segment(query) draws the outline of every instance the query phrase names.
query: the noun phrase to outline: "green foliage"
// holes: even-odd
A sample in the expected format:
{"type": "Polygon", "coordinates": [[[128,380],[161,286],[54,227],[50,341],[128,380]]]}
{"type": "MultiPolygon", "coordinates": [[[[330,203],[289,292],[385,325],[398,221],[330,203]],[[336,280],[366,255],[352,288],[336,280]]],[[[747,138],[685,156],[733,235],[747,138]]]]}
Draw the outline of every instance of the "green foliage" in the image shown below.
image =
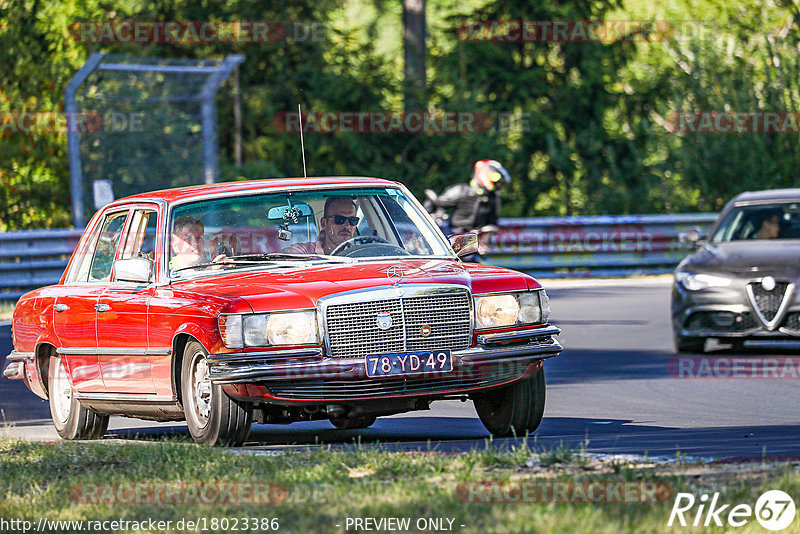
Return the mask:
{"type": "MultiPolygon", "coordinates": [[[[763,3],[671,0],[656,5],[638,0],[569,1],[497,0],[478,1],[428,0],[428,109],[487,113],[493,121],[488,131],[417,135],[403,134],[308,133],[305,139],[309,175],[374,175],[402,181],[419,196],[424,188],[440,189],[468,179],[473,161],[487,157],[499,160],[512,172],[513,184],[504,194],[504,216],[714,211],[740,190],[795,185],[800,153],[794,134],[676,134],[667,128],[671,116],[680,111],[794,111],[800,103],[798,9],[791,2],[763,3]],[[545,42],[512,43],[459,40],[456,29],[466,21],[509,20],[667,20],[679,27],[670,40],[569,43],[545,42]]],[[[243,165],[232,165],[234,134],[231,83],[226,83],[218,101],[223,180],[302,175],[298,134],[282,131],[275,119],[281,112],[294,112],[299,102],[307,112],[402,110],[402,31],[400,3],[341,0],[247,3],[132,0],[110,3],[99,0],[0,0],[0,114],[0,230],[69,226],[71,217],[66,135],[61,131],[13,132],[6,120],[11,112],[61,112],[65,85],[92,52],[175,58],[219,58],[236,52],[247,56],[240,69],[243,128],[243,165]],[[69,31],[77,21],[248,20],[314,23],[321,25],[323,38],[273,43],[142,44],[89,44],[77,42],[69,31]]]]}

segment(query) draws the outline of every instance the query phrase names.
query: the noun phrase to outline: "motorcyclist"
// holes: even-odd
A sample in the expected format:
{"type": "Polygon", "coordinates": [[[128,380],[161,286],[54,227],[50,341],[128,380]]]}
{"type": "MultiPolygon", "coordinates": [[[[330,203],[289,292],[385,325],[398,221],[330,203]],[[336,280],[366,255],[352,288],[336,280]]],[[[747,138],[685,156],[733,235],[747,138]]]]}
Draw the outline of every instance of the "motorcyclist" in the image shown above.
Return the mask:
{"type": "Polygon", "coordinates": [[[441,195],[437,195],[430,190],[426,190],[427,200],[425,206],[437,219],[445,219],[449,221],[450,230],[455,233],[463,233],[473,231],[485,231],[493,226],[495,231],[500,211],[500,191],[502,187],[510,183],[510,176],[507,170],[498,162],[494,160],[480,160],[475,163],[471,179],[469,184],[458,184],[448,187],[441,195]]]}

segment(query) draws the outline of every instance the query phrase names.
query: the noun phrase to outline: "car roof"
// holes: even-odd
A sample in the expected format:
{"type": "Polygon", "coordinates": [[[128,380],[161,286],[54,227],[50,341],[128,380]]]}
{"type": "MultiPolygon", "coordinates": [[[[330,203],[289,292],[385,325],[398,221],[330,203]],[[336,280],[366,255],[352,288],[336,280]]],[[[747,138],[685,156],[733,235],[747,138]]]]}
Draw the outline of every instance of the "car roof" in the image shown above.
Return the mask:
{"type": "Polygon", "coordinates": [[[769,201],[800,201],[800,188],[795,188],[791,189],[779,189],[756,191],[750,191],[739,194],[731,201],[737,205],[751,203],[757,203],[769,201]]]}
{"type": "Polygon", "coordinates": [[[198,185],[154,191],[130,196],[116,200],[113,204],[150,200],[162,200],[170,203],[201,196],[238,192],[245,192],[257,190],[282,189],[298,187],[337,185],[346,186],[395,186],[399,183],[384,179],[368,177],[349,177],[337,176],[335,177],[278,178],[198,185]]]}

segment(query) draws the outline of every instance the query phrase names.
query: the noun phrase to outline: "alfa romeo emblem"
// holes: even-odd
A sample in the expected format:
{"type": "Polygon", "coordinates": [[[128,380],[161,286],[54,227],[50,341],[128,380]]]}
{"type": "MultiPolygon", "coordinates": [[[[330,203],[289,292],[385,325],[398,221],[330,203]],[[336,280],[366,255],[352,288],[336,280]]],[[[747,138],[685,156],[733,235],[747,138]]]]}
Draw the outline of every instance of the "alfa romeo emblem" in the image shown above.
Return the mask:
{"type": "Polygon", "coordinates": [[[421,336],[426,338],[430,336],[431,332],[431,329],[429,325],[423,325],[421,328],[420,332],[421,336]]]}
{"type": "Polygon", "coordinates": [[[762,287],[765,291],[772,291],[776,286],[776,282],[774,278],[770,276],[767,276],[762,279],[761,283],[762,287]]]}
{"type": "Polygon", "coordinates": [[[391,266],[387,271],[387,276],[395,285],[400,283],[400,281],[404,278],[404,274],[402,268],[398,266],[391,266]]]}
{"type": "Polygon", "coordinates": [[[392,324],[392,320],[390,312],[379,312],[377,315],[377,325],[379,329],[383,330],[387,330],[391,328],[392,324]]]}

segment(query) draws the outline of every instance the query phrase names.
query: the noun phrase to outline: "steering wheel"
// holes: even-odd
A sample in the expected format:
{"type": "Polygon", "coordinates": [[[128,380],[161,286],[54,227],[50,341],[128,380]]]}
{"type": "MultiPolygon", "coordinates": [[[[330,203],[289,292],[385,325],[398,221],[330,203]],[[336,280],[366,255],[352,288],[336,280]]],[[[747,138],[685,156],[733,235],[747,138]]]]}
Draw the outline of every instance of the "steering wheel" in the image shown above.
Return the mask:
{"type": "Polygon", "coordinates": [[[337,255],[346,250],[348,251],[341,255],[348,256],[357,256],[356,252],[366,245],[375,244],[382,245],[394,252],[400,252],[402,256],[410,254],[405,249],[392,244],[384,238],[379,236],[366,235],[364,236],[355,236],[344,241],[331,251],[331,255],[337,255]]]}

